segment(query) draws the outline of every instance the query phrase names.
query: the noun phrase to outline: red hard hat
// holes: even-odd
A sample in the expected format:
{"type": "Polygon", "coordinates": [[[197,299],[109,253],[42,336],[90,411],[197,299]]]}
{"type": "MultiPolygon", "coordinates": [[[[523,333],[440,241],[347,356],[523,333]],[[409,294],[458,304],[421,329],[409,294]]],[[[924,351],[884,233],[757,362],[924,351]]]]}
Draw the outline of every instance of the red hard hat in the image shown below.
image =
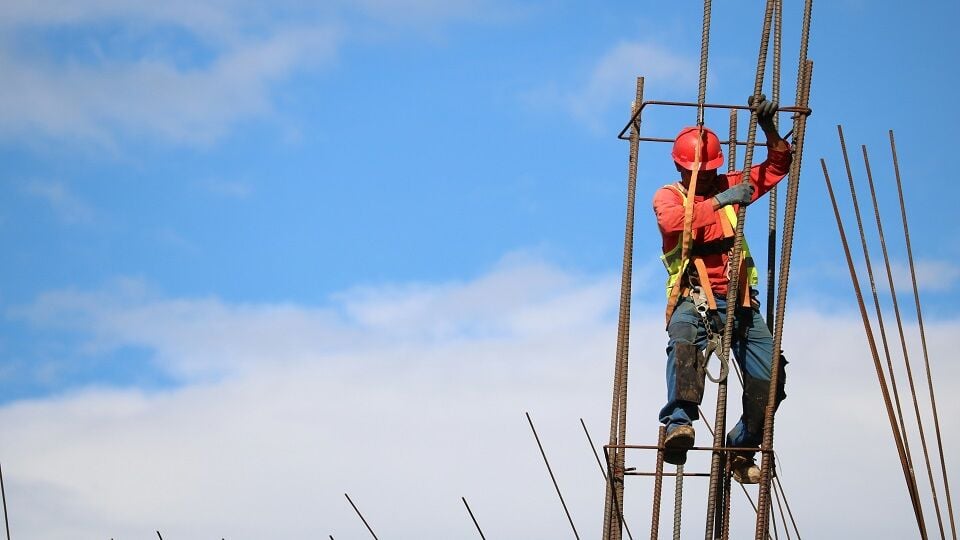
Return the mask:
{"type": "MultiPolygon", "coordinates": [[[[693,170],[696,159],[698,132],[700,128],[693,126],[684,128],[677,136],[674,143],[672,154],[673,160],[682,167],[689,170],[693,170]]],[[[700,170],[709,170],[718,169],[723,163],[724,159],[719,140],[715,133],[707,128],[702,128],[703,135],[701,140],[700,159],[700,170]]]]}

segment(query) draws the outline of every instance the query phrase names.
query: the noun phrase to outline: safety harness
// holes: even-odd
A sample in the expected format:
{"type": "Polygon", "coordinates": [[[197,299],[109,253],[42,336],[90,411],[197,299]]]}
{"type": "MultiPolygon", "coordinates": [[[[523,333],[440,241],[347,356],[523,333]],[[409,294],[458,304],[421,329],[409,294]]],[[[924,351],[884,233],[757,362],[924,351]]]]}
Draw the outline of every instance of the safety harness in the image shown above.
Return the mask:
{"type": "MultiPolygon", "coordinates": [[[[708,360],[713,352],[720,349],[722,336],[719,332],[721,325],[715,297],[703,257],[725,253],[731,254],[734,243],[737,215],[730,205],[716,211],[718,220],[723,232],[723,239],[692,245],[689,258],[684,260],[681,253],[682,247],[680,242],[671,250],[660,256],[669,274],[666,285],[667,302],[666,319],[668,325],[679,299],[684,296],[689,296],[702,320],[706,329],[708,343],[704,352],[704,360],[708,360]],[[691,272],[689,262],[693,263],[693,272],[691,272]]],[[[759,276],[745,239],[742,243],[742,255],[739,269],[736,275],[739,280],[740,303],[744,307],[750,307],[751,303],[750,287],[758,286],[759,276]]],[[[723,380],[727,377],[728,367],[726,362],[721,362],[720,373],[715,379],[707,370],[707,376],[716,383],[723,380]]],[[[674,191],[681,197],[685,207],[688,202],[685,190],[676,183],[663,186],[674,191]]]]}

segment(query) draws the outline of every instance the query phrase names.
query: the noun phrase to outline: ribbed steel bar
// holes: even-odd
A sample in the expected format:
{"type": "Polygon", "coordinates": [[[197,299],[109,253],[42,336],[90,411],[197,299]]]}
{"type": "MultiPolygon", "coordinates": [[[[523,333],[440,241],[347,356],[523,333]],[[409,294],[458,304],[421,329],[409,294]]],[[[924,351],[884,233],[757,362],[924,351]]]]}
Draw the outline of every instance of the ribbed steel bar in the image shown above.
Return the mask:
{"type": "Polygon", "coordinates": [[[663,451],[662,449],[665,438],[665,426],[661,425],[658,430],[658,448],[656,458],[654,487],[650,536],[651,540],[658,540],[659,536],[659,526],[661,511],[662,485],[663,479],[663,451]]]}
{"type": "Polygon", "coordinates": [[[698,99],[698,110],[697,125],[702,126],[704,122],[702,104],[705,103],[708,68],[709,44],[712,5],[711,0],[704,0],[702,24],[699,72],[698,99]]]}
{"type": "MultiPolygon", "coordinates": [[[[849,163],[842,127],[837,125],[838,133],[847,173],[856,222],[860,238],[870,286],[881,336],[881,343],[883,347],[889,371],[885,373],[889,379],[893,393],[895,409],[897,414],[899,442],[898,448],[902,449],[905,470],[909,475],[909,481],[908,485],[915,508],[920,520],[923,521],[923,514],[907,436],[900,406],[898,387],[894,378],[892,362],[889,352],[884,324],[878,298],[872,266],[859,208],[859,202],[849,163]]],[[[892,406],[888,401],[886,406],[892,406]]]]}
{"type": "MultiPolygon", "coordinates": [[[[722,511],[716,513],[717,521],[716,525],[721,532],[721,539],[729,539],[729,515],[731,506],[730,473],[728,456],[724,456],[720,463],[724,473],[719,486],[723,496],[722,511]]],[[[730,143],[728,147],[728,175],[733,175],[736,169],[736,155],[737,147],[736,143],[737,123],[738,119],[736,110],[730,110],[729,127],[729,135],[730,143]]],[[[742,376],[737,362],[733,362],[734,369],[740,382],[741,389],[743,385],[742,376]]],[[[711,435],[714,435],[714,430],[710,429],[711,435]]]]}
{"type": "Polygon", "coordinates": [[[10,531],[8,515],[6,498],[5,493],[5,489],[3,481],[2,467],[0,467],[0,496],[2,496],[3,512],[4,516],[4,520],[7,540],[10,540],[10,531]]]}
{"type": "Polygon", "coordinates": [[[921,306],[909,233],[908,222],[906,213],[894,133],[890,129],[889,136],[897,186],[903,227],[910,269],[922,347],[927,378],[929,396],[932,410],[941,466],[942,479],[947,500],[948,512],[951,527],[952,539],[957,540],[957,533],[951,495],[945,461],[941,433],[931,372],[923,322],[921,306]]]}
{"type": "MultiPolygon", "coordinates": [[[[589,444],[599,466],[603,478],[606,480],[608,477],[607,473],[597,452],[591,436],[582,418],[580,418],[580,421],[589,444]]],[[[630,540],[634,540],[627,523],[618,510],[617,514],[625,529],[630,540]]]]}
{"type": "Polygon", "coordinates": [[[587,428],[583,419],[580,417],[580,421],[588,441],[588,443],[594,455],[602,475],[605,480],[607,479],[607,475],[598,453],[587,428]]]}
{"type": "MultiPolygon", "coordinates": [[[[630,119],[618,134],[618,138],[622,140],[629,140],[625,135],[630,129],[645,108],[652,105],[661,106],[675,106],[708,109],[718,109],[751,110],[750,106],[735,104],[721,104],[689,102],[654,100],[649,100],[641,103],[639,109],[634,112],[630,119]]],[[[789,105],[778,108],[780,112],[804,115],[809,115],[812,113],[811,109],[797,105],[789,105]]]]}
{"type": "MultiPolygon", "coordinates": [[[[774,465],[773,443],[774,437],[774,415],[776,407],[780,376],[780,361],[790,268],[792,257],[792,248],[799,191],[799,183],[805,138],[806,116],[795,116],[793,125],[794,141],[794,156],[790,168],[785,204],[777,302],[770,369],[771,375],[769,392],[765,412],[762,442],[761,478],[758,497],[757,524],[755,530],[755,540],[762,540],[768,536],[768,509],[770,505],[770,486],[774,465]]],[[[800,87],[798,98],[804,106],[808,106],[813,73],[813,61],[807,60],[797,82],[800,87]]]]}
{"type": "Polygon", "coordinates": [[[779,509],[781,519],[783,524],[784,530],[787,540],[791,540],[789,528],[781,499],[781,496],[780,492],[777,488],[776,484],[773,484],[772,488],[773,490],[774,498],[777,504],[777,508],[779,509]]]}
{"type": "Polygon", "coordinates": [[[681,464],[676,466],[675,485],[674,512],[673,535],[673,540],[680,540],[682,517],[682,497],[683,489],[684,465],[681,464]]]}
{"type": "Polygon", "coordinates": [[[527,411],[526,417],[530,426],[543,459],[551,479],[573,532],[575,537],[579,540],[579,536],[575,526],[553,472],[531,418],[527,411]]]}
{"type": "MultiPolygon", "coordinates": [[[[862,249],[879,328],[882,345],[887,365],[887,372],[894,399],[894,404],[907,461],[910,467],[911,476],[915,479],[912,456],[901,406],[898,385],[896,380],[882,313],[880,306],[871,260],[864,231],[860,210],[860,205],[856,190],[843,134],[842,127],[837,125],[838,133],[852,199],[856,222],[860,236],[862,249]]],[[[869,176],[869,166],[867,170],[869,176]]]]}
{"type": "Polygon", "coordinates": [[[378,540],[376,535],[371,527],[350,497],[346,492],[344,494],[347,500],[372,536],[376,540],[378,540]]]}
{"type": "Polygon", "coordinates": [[[786,494],[781,482],[779,474],[774,477],[774,480],[780,491],[783,496],[784,503],[794,531],[796,534],[798,540],[801,540],[800,533],[795,519],[786,496],[786,494]]]}
{"type": "MultiPolygon", "coordinates": [[[[738,212],[733,252],[729,262],[732,275],[729,279],[727,297],[727,313],[719,357],[725,360],[729,359],[734,320],[739,297],[739,275],[742,258],[743,234],[746,215],[746,205],[740,205],[738,212]]],[[[754,100],[761,94],[768,52],[774,4],[776,0],[767,0],[764,15],[753,92],[754,100]]],[[[710,540],[714,538],[718,490],[721,485],[720,479],[721,471],[721,453],[714,453],[711,459],[711,479],[708,494],[705,539],[710,540]]],[[[714,442],[714,446],[721,446],[724,442],[727,400],[727,386],[725,380],[718,384],[714,442]]],[[[757,129],[757,119],[756,110],[751,110],[741,183],[749,181],[757,129]]]]}
{"type": "MultiPolygon", "coordinates": [[[[755,513],[757,511],[757,507],[752,497],[744,485],[737,483],[755,513]]],[[[730,501],[728,496],[725,502],[727,515],[724,521],[724,538],[729,538],[729,505],[730,501]]],[[[701,408],[700,415],[712,437],[714,435],[714,431],[709,423],[706,419],[706,417],[701,408]]],[[[729,460],[726,467],[725,476],[727,482],[730,482],[729,460]]],[[[729,452],[738,450],[734,448],[724,448],[716,450],[725,450],[729,452]]],[[[693,476],[693,475],[687,472],[687,476],[693,476]]],[[[739,368],[737,370],[738,375],[739,377],[739,368]]],[[[736,363],[734,363],[734,367],[736,368],[736,363]]],[[[729,488],[727,490],[729,493],[729,488]]]]}
{"type": "MultiPolygon", "coordinates": [[[[868,154],[867,147],[863,144],[861,147],[873,206],[876,223],[884,261],[886,274],[897,326],[909,386],[925,462],[926,470],[930,487],[941,539],[946,539],[944,525],[930,458],[923,421],[921,417],[921,413],[911,365],[897,296],[891,268],[890,259],[886,244],[879,207],[868,154]]],[[[905,430],[904,437],[909,458],[909,447],[905,430]]],[[[891,382],[893,381],[893,368],[890,364],[891,382]]]]}
{"type": "MultiPolygon", "coordinates": [[[[620,507],[615,505],[614,510],[615,519],[624,526],[630,540],[634,540],[625,521],[620,507]]],[[[608,479],[613,475],[613,463],[609,448],[605,446],[604,449],[605,458],[607,463],[607,471],[606,475],[608,479]]],[[[623,474],[633,474],[632,472],[624,471],[623,474]]],[[[624,446],[619,449],[625,450],[624,446]]],[[[616,502],[615,498],[613,502],[616,502]]]]}
{"type": "MultiPolygon", "coordinates": [[[[767,326],[772,332],[775,323],[774,318],[775,307],[774,302],[774,294],[776,255],[777,223],[778,211],[778,187],[774,186],[767,194],[769,207],[768,220],[767,252],[768,256],[767,267],[767,286],[766,319],[767,326]]],[[[772,100],[779,103],[780,99],[781,71],[782,11],[782,0],[776,0],[775,8],[773,43],[772,88],[772,100]]],[[[779,115],[775,115],[774,124],[779,129],[779,115]]]]}
{"type": "Polygon", "coordinates": [[[893,412],[891,402],[873,333],[847,240],[836,199],[825,161],[822,157],[820,162],[837,223],[840,237],[851,278],[872,357],[880,385],[888,418],[894,437],[908,489],[910,493],[921,538],[927,539],[925,528],[914,497],[915,491],[911,489],[911,477],[908,470],[902,443],[893,412]]]}
{"type": "MultiPolygon", "coordinates": [[[[610,431],[610,444],[616,444],[626,442],[627,381],[628,375],[629,341],[632,277],[637,165],[639,145],[639,121],[637,121],[631,133],[628,169],[627,204],[621,283],[620,305],[618,321],[618,330],[610,431]]],[[[620,540],[622,534],[619,520],[614,520],[614,509],[623,507],[623,473],[625,458],[622,451],[615,451],[614,460],[613,475],[608,475],[605,502],[603,540],[620,540]]],[[[635,110],[642,103],[644,80],[642,76],[636,79],[636,97],[633,106],[635,110]]]]}
{"type": "Polygon", "coordinates": [[[485,537],[470,507],[465,498],[466,497],[461,497],[462,500],[468,512],[470,517],[478,532],[482,540],[485,540],[485,537]]]}

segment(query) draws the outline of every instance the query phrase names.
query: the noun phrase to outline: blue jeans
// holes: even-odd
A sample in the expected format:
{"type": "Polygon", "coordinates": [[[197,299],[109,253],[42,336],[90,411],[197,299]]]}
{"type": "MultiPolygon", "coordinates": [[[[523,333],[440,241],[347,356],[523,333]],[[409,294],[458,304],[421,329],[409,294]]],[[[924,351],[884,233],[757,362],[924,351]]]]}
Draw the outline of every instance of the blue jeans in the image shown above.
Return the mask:
{"type": "MultiPolygon", "coordinates": [[[[743,415],[727,436],[727,445],[735,447],[758,447],[762,441],[763,410],[768,399],[773,343],[772,336],[758,308],[737,308],[730,350],[744,374],[743,415]]],[[[699,417],[698,403],[679,398],[677,388],[677,361],[675,352],[678,344],[692,344],[702,353],[707,343],[707,334],[705,326],[691,298],[685,296],[678,303],[668,325],[669,342],[667,348],[666,378],[667,386],[667,404],[660,410],[660,421],[666,425],[668,433],[680,425],[689,425],[699,417]]],[[[716,298],[721,324],[725,324],[726,314],[726,302],[724,298],[716,298]]],[[[781,391],[785,376],[782,368],[778,380],[781,389],[778,393],[777,406],[786,395],[781,391]]],[[[781,367],[786,362],[781,358],[781,367]]]]}

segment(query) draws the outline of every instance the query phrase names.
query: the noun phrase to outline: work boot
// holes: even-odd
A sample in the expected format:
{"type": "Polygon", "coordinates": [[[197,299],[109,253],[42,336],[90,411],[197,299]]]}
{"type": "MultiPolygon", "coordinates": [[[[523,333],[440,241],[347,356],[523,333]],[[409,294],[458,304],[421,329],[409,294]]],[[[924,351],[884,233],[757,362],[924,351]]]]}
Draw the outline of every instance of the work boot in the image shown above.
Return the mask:
{"type": "Polygon", "coordinates": [[[736,481],[742,484],[756,484],[760,482],[761,478],[761,469],[757,466],[754,457],[742,454],[736,454],[732,457],[731,464],[731,469],[733,477],[736,481]]]}
{"type": "Polygon", "coordinates": [[[664,441],[664,461],[674,465],[681,465],[685,464],[687,456],[687,450],[694,445],[695,436],[695,432],[693,427],[689,425],[679,425],[668,433],[664,441]]]}

